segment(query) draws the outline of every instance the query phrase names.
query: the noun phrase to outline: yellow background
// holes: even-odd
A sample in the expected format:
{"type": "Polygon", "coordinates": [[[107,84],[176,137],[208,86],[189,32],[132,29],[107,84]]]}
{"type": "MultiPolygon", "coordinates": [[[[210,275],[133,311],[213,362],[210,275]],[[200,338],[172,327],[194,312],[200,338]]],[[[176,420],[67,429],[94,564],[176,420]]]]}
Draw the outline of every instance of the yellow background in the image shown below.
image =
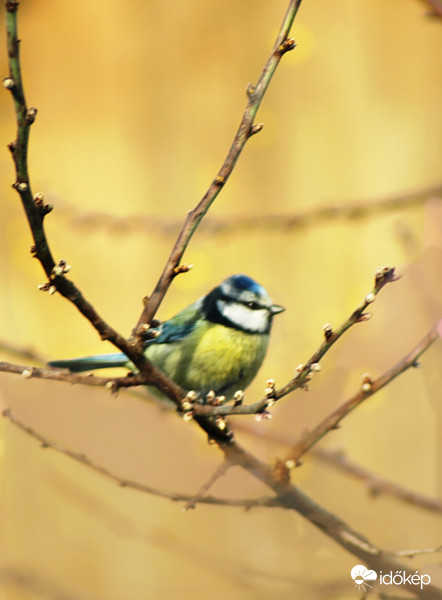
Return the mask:
{"type": "MultiPolygon", "coordinates": [[[[418,206],[351,219],[310,220],[298,229],[271,220],[259,226],[241,226],[241,218],[279,214],[286,217],[323,206],[363,203],[441,183],[442,23],[425,17],[425,4],[416,0],[304,0],[293,31],[299,47],[284,57],[256,119],[265,129],[250,140],[235,170],[184,256],[195,269],[176,279],[157,316],[166,319],[234,272],[245,272],[258,280],[287,311],[276,317],[269,354],[246,399],[258,400],[270,376],[281,386],[321,343],[324,322],[336,326],[347,318],[369,290],[378,264],[397,264],[403,279],[384,288],[373,307],[373,319],[352,329],[326,357],[309,393],[298,392],[275,406],[273,421],[258,424],[246,416],[240,420],[259,432],[260,438],[238,432],[238,440],[269,462],[286,453],[287,445],[265,442],[266,433],[294,440],[357,390],[364,372],[378,376],[407,353],[441,315],[442,217],[440,196],[418,206]]],[[[18,11],[23,73],[28,103],[39,111],[31,132],[29,160],[33,194],[41,191],[56,208],[44,221],[54,256],[72,265],[71,277],[107,321],[127,336],[141,312],[141,300],[154,286],[186,214],[199,201],[224,159],[245,105],[246,84],[256,81],[269,54],[287,3],[283,1],[221,0],[103,2],[24,1],[18,11]]],[[[358,561],[294,513],[276,509],[240,509],[205,506],[183,513],[179,504],[124,488],[64,455],[44,449],[4,419],[0,423],[0,599],[38,600],[56,597],[99,600],[142,599],[351,599],[358,594],[348,573],[358,561]]],[[[194,494],[217,467],[222,457],[196,427],[125,392],[113,398],[107,391],[0,375],[0,404],[55,443],[82,453],[119,476],[171,491],[194,494]]],[[[423,369],[409,371],[353,413],[321,444],[341,449],[360,464],[393,481],[430,496],[441,495],[441,342],[422,357],[423,369]]],[[[112,350],[62,297],[36,291],[45,275],[29,253],[31,238],[13,183],[12,163],[5,146],[16,135],[11,97],[3,90],[0,109],[0,339],[34,349],[52,359],[112,350]]],[[[307,456],[292,478],[305,492],[385,550],[432,548],[440,543],[440,516],[383,496],[372,499],[363,485],[307,456]]],[[[214,485],[212,493],[227,497],[257,497],[269,492],[246,473],[233,469],[214,485]]],[[[439,556],[427,555],[410,561],[410,571],[429,572],[442,585],[439,556]]],[[[3,359],[22,363],[26,360],[2,351],[3,359]]],[[[4,49],[0,61],[2,75],[8,74],[4,49]]]]}

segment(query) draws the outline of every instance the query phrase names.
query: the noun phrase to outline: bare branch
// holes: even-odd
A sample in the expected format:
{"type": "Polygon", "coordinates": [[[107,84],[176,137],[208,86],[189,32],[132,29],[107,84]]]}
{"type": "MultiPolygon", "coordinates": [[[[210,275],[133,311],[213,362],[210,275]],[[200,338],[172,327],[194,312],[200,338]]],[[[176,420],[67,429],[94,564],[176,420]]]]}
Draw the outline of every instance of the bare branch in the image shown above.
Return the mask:
{"type": "Polygon", "coordinates": [[[71,373],[67,371],[50,368],[43,368],[31,366],[18,365],[3,361],[0,361],[0,372],[5,372],[20,375],[26,379],[36,378],[48,380],[61,381],[72,384],[79,384],[93,386],[105,387],[115,392],[120,388],[132,387],[145,384],[145,377],[140,374],[131,374],[121,377],[98,377],[92,374],[84,375],[76,373],[71,373]]]}
{"type": "Polygon", "coordinates": [[[381,389],[402,373],[411,367],[416,366],[416,362],[421,355],[427,350],[434,341],[442,336],[442,320],[440,320],[421,341],[415,346],[411,352],[376,380],[365,381],[362,385],[361,390],[335,410],[312,430],[300,438],[290,451],[285,458],[285,463],[293,467],[299,462],[300,457],[304,454],[330,431],[336,429],[341,420],[364,401],[381,389]]]}
{"type": "Polygon", "coordinates": [[[67,266],[63,259],[55,265],[44,230],[44,217],[52,210],[51,206],[45,203],[42,194],[32,195],[27,163],[28,147],[30,128],[36,117],[36,109],[27,107],[21,73],[19,51],[19,44],[17,28],[17,16],[18,2],[9,0],[5,2],[6,12],[6,24],[8,44],[9,76],[3,80],[4,87],[10,91],[13,96],[17,123],[17,138],[9,145],[16,171],[16,181],[13,186],[19,194],[30,226],[34,241],[31,252],[40,262],[48,278],[48,282],[39,287],[51,293],[58,291],[75,305],[80,312],[85,316],[98,332],[102,340],[109,340],[132,360],[144,377],[144,383],[157,386],[178,405],[183,393],[178,386],[147,361],[143,354],[102,319],[90,302],[86,300],[74,283],[66,278],[67,266]]]}
{"type": "Polygon", "coordinates": [[[290,0],[288,8],[271,53],[263,70],[256,86],[250,84],[247,89],[248,101],[240,124],[226,159],[203,197],[193,210],[189,212],[182,229],[177,239],[161,276],[151,296],[145,306],[132,334],[133,339],[141,346],[143,339],[143,330],[152,320],[163,298],[176,274],[176,269],[179,265],[189,242],[198,226],[230,176],[243,149],[249,137],[257,132],[253,127],[255,117],[262,100],[278,65],[283,55],[295,47],[295,41],[288,36],[302,0],[290,0]]]}
{"type": "MultiPolygon", "coordinates": [[[[442,512],[442,500],[438,498],[425,495],[399,485],[361,466],[348,458],[342,449],[337,449],[331,450],[326,448],[314,447],[308,451],[308,456],[318,459],[365,482],[368,489],[371,494],[376,495],[384,494],[398,499],[419,508],[437,512],[442,512]]],[[[266,442],[272,442],[289,446],[293,443],[291,437],[280,432],[259,429],[251,427],[249,423],[241,422],[235,423],[235,431],[239,431],[257,438],[261,441],[266,442]]]]}
{"type": "Polygon", "coordinates": [[[185,510],[194,509],[197,503],[206,495],[208,491],[220,477],[226,473],[228,469],[232,466],[230,462],[225,459],[217,468],[208,480],[203,484],[194,497],[189,500],[185,505],[185,510]]]}
{"type": "Polygon", "coordinates": [[[39,351],[35,349],[31,346],[22,346],[8,340],[0,339],[0,351],[15,355],[21,358],[33,360],[37,361],[41,363],[46,363],[46,358],[39,351]]]}
{"type": "MultiPolygon", "coordinates": [[[[237,507],[241,507],[248,510],[254,507],[269,507],[282,506],[278,498],[266,497],[246,499],[234,499],[222,498],[211,496],[204,496],[206,490],[198,496],[165,491],[136,481],[123,478],[113,473],[105,467],[95,463],[83,453],[77,452],[64,447],[57,443],[51,441],[41,434],[22,422],[13,415],[9,408],[5,408],[2,413],[2,416],[8,419],[14,425],[40,443],[42,448],[49,448],[63,454],[114,481],[120,486],[134,489],[138,491],[166,498],[176,502],[180,502],[191,503],[192,507],[197,503],[237,507]]],[[[224,471],[232,463],[224,461],[221,466],[224,471]]],[[[219,477],[221,468],[220,467],[216,473],[219,477]]]]}
{"type": "Polygon", "coordinates": [[[388,554],[393,556],[414,558],[415,556],[425,554],[431,554],[438,553],[442,552],[442,546],[437,547],[425,549],[415,550],[406,550],[393,552],[388,554]]]}
{"type": "Polygon", "coordinates": [[[338,468],[364,482],[371,494],[376,495],[385,494],[396,498],[406,503],[428,510],[436,512],[442,512],[442,499],[429,497],[404,487],[376,474],[352,461],[340,450],[330,450],[321,448],[317,448],[312,451],[313,456],[326,463],[338,468]]]}
{"type": "MultiPolygon", "coordinates": [[[[235,442],[228,444],[220,444],[220,448],[232,463],[240,466],[271,488],[287,509],[293,510],[306,518],[311,523],[345,549],[362,560],[368,566],[377,571],[407,571],[406,566],[398,562],[363,536],[351,528],[343,521],[317,504],[289,481],[289,470],[281,470],[270,467],[242,448],[235,442]]],[[[442,590],[432,585],[426,585],[424,589],[416,591],[411,584],[405,583],[404,588],[415,594],[419,593],[419,598],[435,600],[442,600],[442,590]]]]}
{"type": "MultiPolygon", "coordinates": [[[[227,217],[206,215],[200,226],[200,232],[212,235],[234,232],[238,230],[245,233],[258,230],[304,231],[309,227],[316,227],[324,223],[340,219],[359,220],[373,216],[423,205],[430,199],[442,201],[442,185],[437,185],[414,192],[410,192],[373,200],[319,206],[305,211],[285,214],[273,213],[262,215],[238,215],[227,217]]],[[[118,230],[119,234],[126,235],[136,232],[152,234],[159,231],[163,235],[176,234],[180,230],[181,222],[170,217],[166,218],[137,214],[125,216],[112,215],[104,212],[80,212],[74,206],[63,203],[62,207],[57,205],[57,212],[66,215],[72,226],[82,229],[105,230],[118,230]]]]}
{"type": "Polygon", "coordinates": [[[321,345],[305,364],[299,365],[295,377],[279,390],[274,389],[264,398],[252,404],[226,405],[215,406],[208,404],[194,404],[194,412],[196,416],[214,416],[223,417],[229,415],[267,414],[267,410],[277,401],[291,392],[300,388],[308,388],[308,384],[314,374],[320,370],[319,361],[342,336],[348,329],[357,323],[364,322],[372,316],[364,311],[375,301],[377,295],[386,284],[395,281],[399,278],[396,274],[394,267],[382,266],[376,271],[374,288],[365,296],[363,301],[336,331],[328,323],[324,328],[324,341],[321,345]]]}

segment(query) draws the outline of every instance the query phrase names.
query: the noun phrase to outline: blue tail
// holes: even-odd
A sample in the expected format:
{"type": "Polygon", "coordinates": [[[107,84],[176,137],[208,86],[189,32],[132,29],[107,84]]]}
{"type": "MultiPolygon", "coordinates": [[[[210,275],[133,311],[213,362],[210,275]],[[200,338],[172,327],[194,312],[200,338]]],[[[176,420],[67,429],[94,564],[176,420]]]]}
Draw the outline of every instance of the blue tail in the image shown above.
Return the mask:
{"type": "Polygon", "coordinates": [[[66,369],[74,373],[98,369],[127,366],[129,362],[128,357],[122,353],[117,353],[113,354],[107,354],[84,357],[75,359],[57,360],[46,363],[53,368],[66,369]]]}

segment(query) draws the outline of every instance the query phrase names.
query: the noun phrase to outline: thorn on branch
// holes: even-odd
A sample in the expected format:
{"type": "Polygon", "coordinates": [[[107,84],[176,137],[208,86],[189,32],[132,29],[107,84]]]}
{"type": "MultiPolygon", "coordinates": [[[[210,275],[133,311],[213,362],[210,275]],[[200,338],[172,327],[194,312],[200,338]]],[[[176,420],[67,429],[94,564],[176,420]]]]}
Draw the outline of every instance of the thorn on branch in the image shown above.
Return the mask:
{"type": "Polygon", "coordinates": [[[296,46],[296,42],[294,38],[288,38],[279,46],[278,51],[279,54],[282,55],[289,51],[293,50],[296,46]]]}

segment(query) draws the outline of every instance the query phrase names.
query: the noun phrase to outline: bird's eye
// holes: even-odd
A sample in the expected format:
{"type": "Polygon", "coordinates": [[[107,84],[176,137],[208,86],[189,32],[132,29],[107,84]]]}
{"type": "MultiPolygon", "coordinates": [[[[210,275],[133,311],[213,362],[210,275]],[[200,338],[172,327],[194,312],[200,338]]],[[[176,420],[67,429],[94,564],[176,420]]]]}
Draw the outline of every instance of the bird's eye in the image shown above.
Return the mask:
{"type": "Polygon", "coordinates": [[[247,306],[253,310],[256,310],[262,307],[256,302],[252,301],[251,301],[247,303],[247,306]]]}

